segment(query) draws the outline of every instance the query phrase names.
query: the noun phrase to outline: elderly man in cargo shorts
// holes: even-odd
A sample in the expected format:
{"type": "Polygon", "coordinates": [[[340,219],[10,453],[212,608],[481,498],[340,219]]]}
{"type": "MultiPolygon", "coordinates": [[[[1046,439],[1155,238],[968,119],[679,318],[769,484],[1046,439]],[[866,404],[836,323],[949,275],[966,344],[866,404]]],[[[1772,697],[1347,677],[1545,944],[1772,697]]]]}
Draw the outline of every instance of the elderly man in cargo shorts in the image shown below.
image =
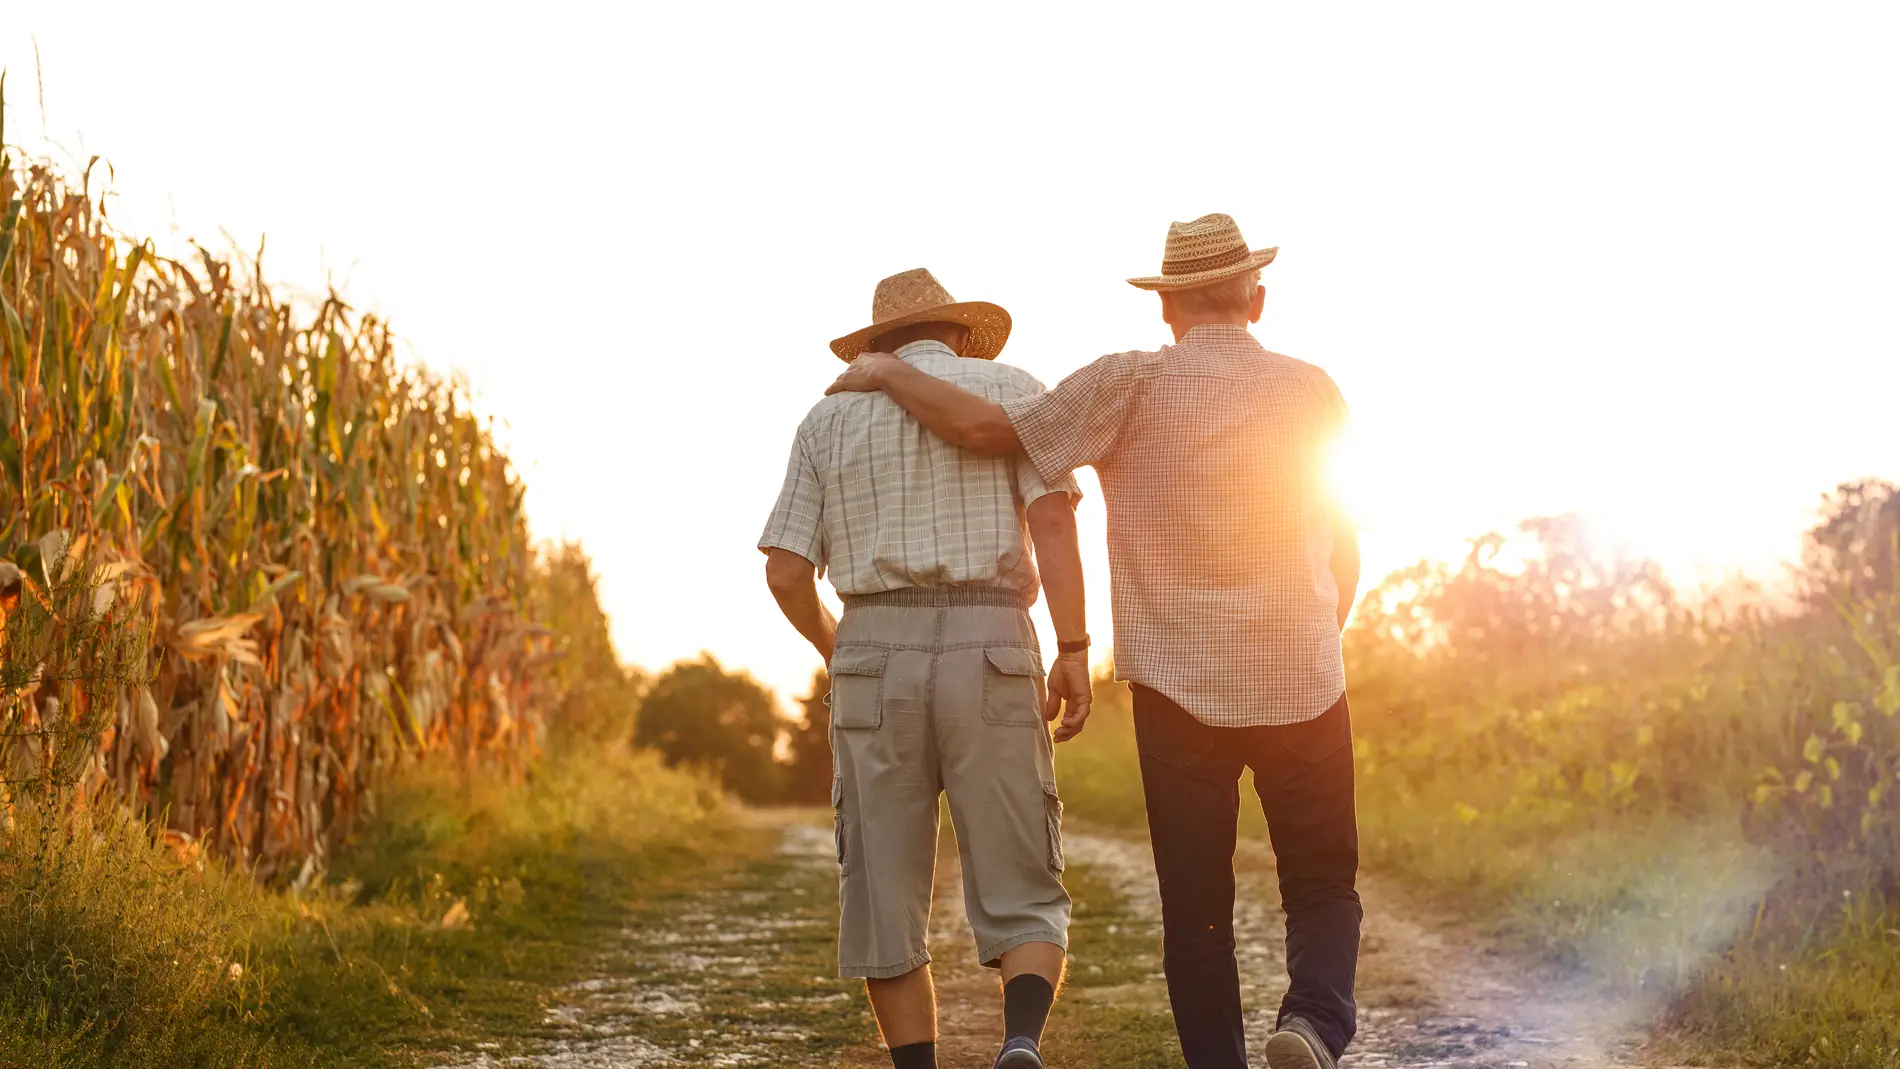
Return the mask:
{"type": "MultiPolygon", "coordinates": [[[[925,939],[937,847],[939,794],[947,795],[961,857],[966,912],[982,964],[1002,972],[1005,1030],[996,1067],[1042,1069],[1038,1044],[1063,971],[1071,903],[1063,887],[1060,813],[1047,720],[1061,716],[1057,740],[1080,731],[1090,710],[1083,586],[1073,515],[1077,487],[1066,471],[1045,477],[1023,456],[981,457],[945,443],[880,394],[825,397],[799,426],[780,497],[757,545],[768,554],[767,580],[785,615],[829,662],[837,851],[841,871],[840,972],[865,981],[895,1069],[935,1067],[935,1003],[925,939]],[[1027,610],[1044,586],[1060,647],[1045,693],[1040,647],[1027,610]],[[815,579],[826,568],[846,607],[835,625],[817,596],[815,579]]],[[[873,297],[873,325],[830,344],[848,362],[872,346],[891,352],[908,366],[999,402],[1035,396],[1043,386],[1018,369],[993,362],[1011,328],[1007,312],[991,303],[954,301],[925,270],[885,278],[873,297]]]]}

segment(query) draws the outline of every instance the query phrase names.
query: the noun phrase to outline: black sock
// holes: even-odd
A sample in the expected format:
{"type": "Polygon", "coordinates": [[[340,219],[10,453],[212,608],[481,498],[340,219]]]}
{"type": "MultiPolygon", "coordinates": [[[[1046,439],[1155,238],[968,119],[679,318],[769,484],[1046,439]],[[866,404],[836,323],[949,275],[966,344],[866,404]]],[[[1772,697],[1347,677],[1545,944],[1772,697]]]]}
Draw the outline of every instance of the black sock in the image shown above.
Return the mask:
{"type": "Polygon", "coordinates": [[[895,1069],[937,1069],[936,1050],[935,1041],[909,1044],[903,1046],[890,1048],[889,1052],[895,1069]]]}
{"type": "Polygon", "coordinates": [[[1055,995],[1054,986],[1042,976],[1026,973],[1009,980],[1004,986],[1004,1004],[1006,1039],[1027,1037],[1039,1044],[1055,995]]]}

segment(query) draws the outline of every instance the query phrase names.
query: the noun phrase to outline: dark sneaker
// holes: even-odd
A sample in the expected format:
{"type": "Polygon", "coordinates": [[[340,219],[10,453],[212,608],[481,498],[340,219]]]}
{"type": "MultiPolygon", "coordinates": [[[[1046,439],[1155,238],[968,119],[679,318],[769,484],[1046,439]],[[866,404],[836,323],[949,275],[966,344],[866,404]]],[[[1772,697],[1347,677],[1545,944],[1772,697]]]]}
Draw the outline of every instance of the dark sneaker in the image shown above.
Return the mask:
{"type": "Polygon", "coordinates": [[[1335,1060],[1311,1023],[1302,1017],[1290,1016],[1281,1021],[1276,1031],[1267,1041],[1265,1049],[1269,1069],[1337,1069],[1335,1060]]]}
{"type": "Polygon", "coordinates": [[[1037,1044],[1027,1037],[1016,1037],[1009,1040],[1003,1047],[994,1065],[994,1069],[1045,1069],[1045,1064],[1040,1056],[1037,1044]]]}

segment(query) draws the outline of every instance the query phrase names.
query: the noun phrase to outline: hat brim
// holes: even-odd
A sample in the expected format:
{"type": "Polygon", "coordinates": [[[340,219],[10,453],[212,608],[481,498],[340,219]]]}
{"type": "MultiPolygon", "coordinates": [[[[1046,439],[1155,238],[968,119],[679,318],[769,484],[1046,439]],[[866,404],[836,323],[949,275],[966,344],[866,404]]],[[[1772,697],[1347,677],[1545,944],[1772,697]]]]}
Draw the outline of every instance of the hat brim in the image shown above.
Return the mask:
{"type": "Polygon", "coordinates": [[[1260,269],[1273,261],[1278,251],[1277,246],[1262,250],[1252,251],[1247,259],[1231,266],[1188,274],[1152,276],[1126,279],[1129,284],[1141,289],[1152,291],[1174,291],[1204,285],[1260,269]]]}
{"type": "Polygon", "coordinates": [[[994,359],[1002,350],[1011,331],[1012,323],[1009,313],[1000,306],[986,302],[961,302],[922,310],[876,324],[830,342],[830,349],[843,361],[850,362],[870,349],[870,343],[876,338],[895,330],[922,323],[938,322],[960,324],[970,328],[970,339],[961,355],[967,358],[994,359]]]}

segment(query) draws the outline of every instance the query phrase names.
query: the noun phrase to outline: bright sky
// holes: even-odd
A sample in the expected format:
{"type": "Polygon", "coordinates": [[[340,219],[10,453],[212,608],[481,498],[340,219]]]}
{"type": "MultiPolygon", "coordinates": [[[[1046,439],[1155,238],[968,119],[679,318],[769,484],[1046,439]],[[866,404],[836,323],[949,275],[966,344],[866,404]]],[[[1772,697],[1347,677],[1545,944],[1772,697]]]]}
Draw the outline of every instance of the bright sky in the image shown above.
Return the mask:
{"type": "MultiPolygon", "coordinates": [[[[1255,246],[1277,244],[1262,342],[1330,370],[1355,411],[1358,465],[1352,485],[1373,576],[1531,515],[1578,510],[1690,582],[1791,557],[1823,490],[1855,476],[1899,477],[1900,235],[1900,7],[1865,4],[1108,4],[433,4],[341,1],[322,4],[19,4],[0,31],[12,141],[111,161],[119,225],[166,240],[268,242],[267,274],[315,290],[332,278],[361,306],[389,315],[428,365],[467,374],[521,463],[536,535],[581,537],[597,563],[622,656],[653,668],[706,648],[792,695],[819,663],[772,606],[753,544],[772,501],[794,425],[840,367],[824,343],[865,324],[879,277],[926,265],[959,297],[1003,303],[1017,323],[1004,357],[1051,383],[1098,354],[1165,343],[1156,300],[1120,280],[1156,271],[1168,221],[1231,212],[1255,246]],[[44,121],[36,97],[34,39],[44,74],[44,121]]],[[[1082,511],[1098,641],[1110,635],[1099,497],[1082,511]]]]}

